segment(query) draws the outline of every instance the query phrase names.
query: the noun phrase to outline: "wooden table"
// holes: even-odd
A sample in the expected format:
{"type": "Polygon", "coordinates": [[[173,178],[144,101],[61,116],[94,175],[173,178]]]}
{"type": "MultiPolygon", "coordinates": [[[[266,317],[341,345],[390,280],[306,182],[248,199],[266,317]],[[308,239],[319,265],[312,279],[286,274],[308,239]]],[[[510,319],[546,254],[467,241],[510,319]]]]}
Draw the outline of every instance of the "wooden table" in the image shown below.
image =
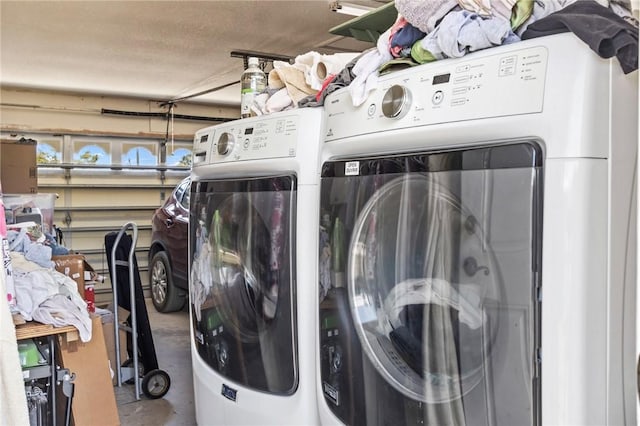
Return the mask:
{"type": "Polygon", "coordinates": [[[61,327],[55,327],[50,324],[45,324],[34,321],[30,321],[16,325],[16,339],[19,340],[62,334],[66,334],[67,341],[75,341],[78,337],[78,330],[73,326],[69,325],[61,327]]]}

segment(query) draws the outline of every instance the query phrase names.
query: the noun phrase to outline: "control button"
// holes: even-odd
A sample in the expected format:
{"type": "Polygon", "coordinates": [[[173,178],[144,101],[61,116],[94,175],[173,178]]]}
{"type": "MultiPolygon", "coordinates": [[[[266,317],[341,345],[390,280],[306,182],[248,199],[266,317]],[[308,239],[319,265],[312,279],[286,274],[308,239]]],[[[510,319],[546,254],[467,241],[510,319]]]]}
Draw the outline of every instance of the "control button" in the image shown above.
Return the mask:
{"type": "Polygon", "coordinates": [[[460,76],[455,78],[454,80],[454,84],[459,83],[467,82],[469,79],[470,78],[469,75],[463,75],[465,76],[460,76]]]}
{"type": "Polygon", "coordinates": [[[368,116],[372,117],[375,113],[376,109],[376,105],[374,104],[370,104],[368,108],[368,116]]]}
{"type": "Polygon", "coordinates": [[[248,149],[250,144],[250,141],[247,137],[244,142],[243,147],[246,149],[248,149]]]}
{"type": "Polygon", "coordinates": [[[411,94],[405,87],[398,85],[393,85],[388,89],[383,98],[382,103],[382,112],[386,117],[400,119],[408,112],[411,101],[411,94]]]}
{"type": "Polygon", "coordinates": [[[470,67],[468,64],[466,65],[459,66],[456,68],[456,72],[464,72],[469,71],[470,67]]]}
{"type": "Polygon", "coordinates": [[[464,98],[456,98],[458,99],[453,99],[451,103],[452,106],[460,106],[465,104],[466,103],[466,99],[464,98]]]}
{"type": "Polygon", "coordinates": [[[464,87],[458,87],[454,89],[452,93],[453,93],[454,97],[456,95],[461,95],[465,94],[468,90],[468,87],[464,87]]]}
{"type": "Polygon", "coordinates": [[[500,60],[499,76],[506,76],[515,74],[516,70],[517,60],[517,56],[513,56],[505,57],[500,60]]]}
{"type": "Polygon", "coordinates": [[[434,93],[432,97],[432,102],[434,105],[438,105],[439,104],[443,101],[444,97],[444,96],[443,92],[439,90],[434,93]]]}
{"type": "Polygon", "coordinates": [[[219,137],[217,145],[217,151],[219,155],[226,155],[233,150],[234,144],[234,138],[232,134],[225,132],[219,137]]]}

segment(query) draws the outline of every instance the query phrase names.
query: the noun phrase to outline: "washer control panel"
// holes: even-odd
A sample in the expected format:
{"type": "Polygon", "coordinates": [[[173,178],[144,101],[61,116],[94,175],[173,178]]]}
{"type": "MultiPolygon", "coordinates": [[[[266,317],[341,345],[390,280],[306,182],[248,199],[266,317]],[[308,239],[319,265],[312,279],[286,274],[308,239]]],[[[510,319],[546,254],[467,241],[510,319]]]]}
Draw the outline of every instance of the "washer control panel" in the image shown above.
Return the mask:
{"type": "Polygon", "coordinates": [[[193,166],[198,166],[204,164],[290,157],[296,156],[297,142],[299,135],[299,116],[294,115],[274,118],[259,117],[259,119],[239,120],[231,122],[226,126],[216,126],[200,130],[196,134],[194,139],[193,166]]]}
{"type": "Polygon", "coordinates": [[[548,50],[542,46],[517,49],[513,44],[476,53],[469,58],[444,60],[403,70],[380,77],[377,88],[371,92],[364,104],[354,107],[348,90],[344,89],[330,94],[325,100],[325,110],[327,115],[326,140],[328,141],[356,135],[415,126],[542,112],[548,56],[548,50]]]}

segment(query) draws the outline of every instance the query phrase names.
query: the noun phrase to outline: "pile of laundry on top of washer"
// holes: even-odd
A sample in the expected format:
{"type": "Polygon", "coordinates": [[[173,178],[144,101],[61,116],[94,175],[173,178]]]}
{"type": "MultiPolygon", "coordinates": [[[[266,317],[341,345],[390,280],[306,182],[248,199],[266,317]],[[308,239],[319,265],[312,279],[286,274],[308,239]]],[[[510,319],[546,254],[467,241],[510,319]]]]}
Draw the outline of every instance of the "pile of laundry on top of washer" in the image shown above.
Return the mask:
{"type": "Polygon", "coordinates": [[[268,75],[268,83],[266,91],[255,97],[251,109],[256,115],[263,115],[296,107],[300,101],[308,96],[315,96],[323,87],[324,81],[329,77],[335,76],[348,63],[360,54],[359,52],[353,53],[339,53],[331,55],[325,55],[312,51],[296,57],[293,64],[282,61],[273,61],[273,68],[268,75]]]}
{"type": "Polygon", "coordinates": [[[361,53],[324,55],[312,52],[296,57],[294,63],[274,62],[274,68],[269,74],[267,92],[257,97],[252,108],[255,114],[261,115],[296,107],[316,107],[324,104],[324,99],[329,93],[348,86],[354,107],[363,104],[371,91],[376,87],[378,76],[383,73],[448,58],[459,58],[471,52],[533,38],[565,32],[572,32],[602,58],[617,57],[624,74],[638,69],[638,21],[632,14],[630,0],[395,0],[395,7],[398,12],[396,22],[378,38],[376,47],[361,53]]]}

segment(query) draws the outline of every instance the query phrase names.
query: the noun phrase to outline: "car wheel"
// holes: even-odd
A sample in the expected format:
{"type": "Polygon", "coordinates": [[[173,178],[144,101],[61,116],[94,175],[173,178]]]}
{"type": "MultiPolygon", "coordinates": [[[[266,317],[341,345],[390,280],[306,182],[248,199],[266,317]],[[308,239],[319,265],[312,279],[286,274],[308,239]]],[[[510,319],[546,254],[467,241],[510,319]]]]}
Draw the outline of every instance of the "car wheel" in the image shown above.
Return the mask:
{"type": "Polygon", "coordinates": [[[157,311],[164,313],[180,310],[184,306],[185,298],[173,284],[171,267],[167,255],[163,250],[155,254],[152,259],[149,268],[150,284],[153,304],[157,311]]]}

